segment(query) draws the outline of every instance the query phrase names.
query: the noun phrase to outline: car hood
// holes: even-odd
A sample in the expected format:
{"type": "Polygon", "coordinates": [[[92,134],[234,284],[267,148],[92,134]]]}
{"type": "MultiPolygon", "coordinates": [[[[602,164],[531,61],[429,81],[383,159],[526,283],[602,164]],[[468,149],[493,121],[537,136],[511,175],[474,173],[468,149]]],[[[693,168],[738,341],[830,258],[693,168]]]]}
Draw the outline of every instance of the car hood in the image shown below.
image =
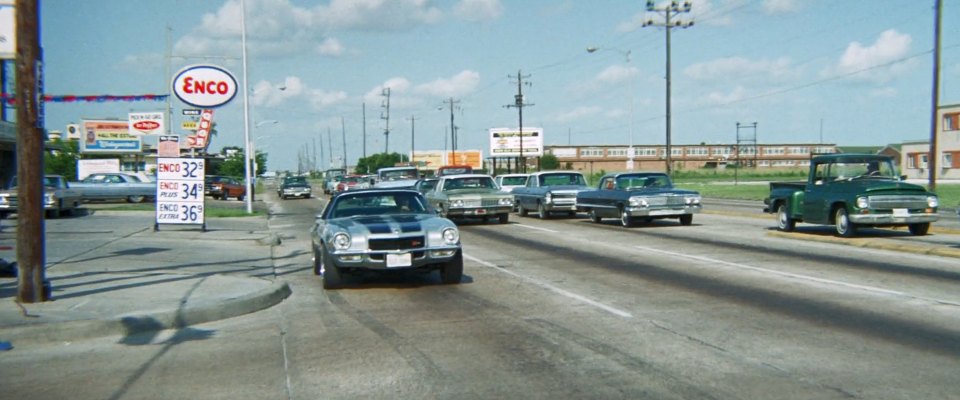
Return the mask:
{"type": "Polygon", "coordinates": [[[668,195],[699,195],[697,191],[673,188],[643,188],[641,189],[634,189],[626,191],[628,193],[632,196],[645,196],[668,195]]]}
{"type": "Polygon", "coordinates": [[[356,216],[345,218],[340,218],[329,221],[330,224],[336,225],[345,230],[353,236],[390,234],[397,235],[428,231],[437,231],[447,225],[453,225],[449,221],[432,214],[394,214],[390,215],[356,216]]]}
{"type": "Polygon", "coordinates": [[[843,183],[855,190],[871,194],[883,194],[883,192],[899,193],[906,192],[913,194],[924,194],[928,191],[922,186],[902,181],[892,180],[862,179],[856,179],[843,183]]]}
{"type": "Polygon", "coordinates": [[[553,185],[549,186],[544,187],[551,191],[556,192],[560,191],[567,192],[576,192],[588,190],[593,189],[589,187],[581,185],[553,185]]]}

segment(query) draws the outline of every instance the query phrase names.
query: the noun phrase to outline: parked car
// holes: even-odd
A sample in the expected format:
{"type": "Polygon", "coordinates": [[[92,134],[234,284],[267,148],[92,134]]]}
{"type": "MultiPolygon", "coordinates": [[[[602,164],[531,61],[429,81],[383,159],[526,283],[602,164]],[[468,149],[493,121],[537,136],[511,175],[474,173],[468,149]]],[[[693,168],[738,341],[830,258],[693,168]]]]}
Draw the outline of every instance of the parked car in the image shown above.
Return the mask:
{"type": "Polygon", "coordinates": [[[810,163],[808,178],[806,182],[770,182],[770,196],[764,200],[766,212],[777,213],[778,230],[793,231],[797,222],[834,225],[836,235],[844,237],[854,237],[860,226],[886,227],[891,226],[906,226],[913,235],[926,235],[931,223],[938,220],[939,197],[921,186],[908,183],[896,174],[893,157],[869,154],[832,154],[813,157],[810,163]]]}
{"type": "Polygon", "coordinates": [[[577,193],[590,189],[582,173],[573,171],[549,171],[530,174],[524,186],[512,189],[517,211],[520,216],[527,216],[529,211],[536,210],[541,219],[549,218],[550,214],[554,212],[563,212],[573,217],[577,211],[577,193]]]}
{"type": "Polygon", "coordinates": [[[600,180],[597,189],[578,192],[576,199],[578,210],[589,213],[592,222],[600,223],[605,218],[619,218],[622,225],[626,227],[632,226],[638,221],[648,223],[655,219],[670,218],[677,218],[682,226],[692,224],[693,214],[699,213],[702,209],[700,193],[693,191],[674,188],[671,180],[667,174],[656,172],[636,172],[634,173],[618,173],[604,175],[600,180]]]}
{"type": "Polygon", "coordinates": [[[337,195],[343,192],[353,190],[368,188],[371,186],[369,179],[371,178],[360,175],[345,175],[337,178],[338,182],[332,195],[337,195]]]}
{"type": "Polygon", "coordinates": [[[495,183],[499,186],[501,191],[507,192],[511,192],[514,188],[521,187],[525,186],[528,178],[530,174],[503,174],[495,177],[495,183]]]}
{"type": "Polygon", "coordinates": [[[440,215],[448,218],[477,217],[483,218],[485,222],[496,217],[500,223],[507,223],[513,204],[513,196],[507,193],[500,192],[491,175],[454,175],[441,177],[433,191],[428,191],[425,196],[432,206],[436,207],[440,215]]]}
{"type": "Polygon", "coordinates": [[[290,177],[285,177],[278,188],[278,197],[284,200],[290,197],[295,197],[310,198],[312,195],[312,190],[311,186],[305,177],[299,176],[292,176],[290,177]]]}
{"type": "Polygon", "coordinates": [[[342,286],[342,275],[373,271],[415,269],[427,272],[438,269],[443,284],[456,284],[462,280],[463,263],[459,233],[455,224],[448,219],[437,216],[430,207],[425,198],[417,191],[405,189],[367,189],[346,192],[332,198],[318,217],[311,231],[314,274],[322,275],[324,289],[335,289],[342,286]]]}
{"type": "Polygon", "coordinates": [[[323,186],[324,194],[331,194],[335,191],[337,183],[341,180],[339,178],[346,174],[346,170],[341,168],[337,169],[329,169],[325,171],[324,175],[323,186]]]}
{"type": "Polygon", "coordinates": [[[70,186],[79,191],[83,201],[123,199],[131,203],[137,203],[156,198],[157,182],[146,182],[134,175],[123,173],[94,173],[77,182],[71,182],[70,186]]]}
{"type": "Polygon", "coordinates": [[[414,186],[414,189],[424,195],[428,192],[433,190],[436,186],[439,180],[438,178],[425,178],[417,181],[414,186]]]}
{"type": "MultiPolygon", "coordinates": [[[[78,190],[71,188],[65,177],[58,175],[45,175],[43,178],[44,193],[43,194],[43,207],[47,218],[56,218],[64,214],[73,214],[75,210],[79,207],[82,201],[78,190]]],[[[5,218],[10,214],[16,213],[18,209],[17,178],[13,177],[7,189],[0,191],[0,219],[5,218]]]]}
{"type": "Polygon", "coordinates": [[[221,176],[214,180],[210,185],[210,195],[215,199],[227,200],[228,198],[233,197],[240,201],[244,200],[246,193],[246,187],[244,183],[233,177],[223,177],[221,176]]]}

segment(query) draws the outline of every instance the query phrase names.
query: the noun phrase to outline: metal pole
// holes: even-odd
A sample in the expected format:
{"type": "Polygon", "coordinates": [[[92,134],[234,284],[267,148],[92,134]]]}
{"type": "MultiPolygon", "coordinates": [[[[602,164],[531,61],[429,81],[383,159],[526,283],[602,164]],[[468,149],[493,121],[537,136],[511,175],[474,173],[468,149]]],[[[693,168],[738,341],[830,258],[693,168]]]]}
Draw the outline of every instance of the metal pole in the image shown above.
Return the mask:
{"type": "Polygon", "coordinates": [[[934,48],[933,73],[932,104],[931,130],[930,137],[930,152],[928,158],[928,190],[932,191],[936,191],[936,183],[938,152],[938,146],[937,127],[939,118],[939,104],[940,70],[941,24],[942,4],[941,0],[936,0],[936,6],[934,48]]]}
{"type": "Polygon", "coordinates": [[[244,165],[245,181],[246,193],[245,197],[247,214],[253,213],[252,202],[252,198],[253,188],[251,184],[250,157],[250,142],[248,88],[246,34],[245,11],[245,0],[241,0],[241,25],[242,57],[243,89],[244,118],[243,118],[245,150],[244,165]]]}
{"type": "Polygon", "coordinates": [[[666,28],[666,87],[666,172],[668,176],[672,176],[672,162],[671,125],[671,57],[670,34],[671,30],[670,25],[670,18],[671,14],[669,11],[665,14],[666,28]]]}

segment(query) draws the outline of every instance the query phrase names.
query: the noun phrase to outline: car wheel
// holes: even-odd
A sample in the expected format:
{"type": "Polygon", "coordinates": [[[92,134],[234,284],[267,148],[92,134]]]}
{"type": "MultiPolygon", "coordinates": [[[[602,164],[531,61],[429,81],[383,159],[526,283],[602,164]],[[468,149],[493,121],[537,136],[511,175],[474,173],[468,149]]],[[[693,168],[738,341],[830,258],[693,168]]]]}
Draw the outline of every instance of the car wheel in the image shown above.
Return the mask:
{"type": "Polygon", "coordinates": [[[127,200],[128,203],[140,203],[144,201],[145,200],[145,196],[139,196],[133,195],[135,196],[128,196],[126,200],[127,200]]]}
{"type": "Polygon", "coordinates": [[[313,269],[314,275],[321,276],[323,271],[323,267],[322,260],[321,256],[315,246],[312,246],[313,260],[313,269]]]}
{"type": "Polygon", "coordinates": [[[850,221],[847,211],[845,207],[840,207],[835,212],[835,230],[837,235],[843,237],[851,237],[855,236],[857,228],[856,224],[850,221]]]}
{"type": "Polygon", "coordinates": [[[548,219],[549,217],[549,212],[546,208],[544,204],[541,202],[542,203],[538,203],[538,210],[539,218],[542,219],[548,219]]]}
{"type": "Polygon", "coordinates": [[[692,224],[693,219],[693,215],[691,214],[684,214],[686,215],[681,215],[679,218],[679,223],[684,226],[688,226],[692,224]]]}
{"type": "Polygon", "coordinates": [[[241,194],[242,195],[238,195],[237,198],[238,201],[243,201],[245,196],[241,194]]]}
{"type": "Polygon", "coordinates": [[[589,214],[589,218],[595,223],[601,223],[602,219],[597,213],[595,209],[590,209],[588,213],[589,214]]]}
{"type": "Polygon", "coordinates": [[[504,224],[508,223],[509,219],[509,213],[499,214],[499,222],[500,224],[504,224]]]}
{"type": "Polygon", "coordinates": [[[918,236],[922,236],[928,233],[930,227],[930,223],[917,223],[908,225],[909,230],[911,234],[918,236]]]}
{"type": "Polygon", "coordinates": [[[518,214],[523,217],[524,217],[528,216],[528,212],[530,212],[520,203],[519,202],[517,206],[518,212],[518,214]]]}
{"type": "Polygon", "coordinates": [[[777,210],[777,214],[778,230],[786,232],[790,232],[794,230],[796,222],[790,216],[786,204],[780,204],[777,210]]]}
{"type": "Polygon", "coordinates": [[[304,198],[306,199],[310,199],[311,197],[311,195],[307,194],[309,195],[305,195],[304,198]]]}
{"type": "Polygon", "coordinates": [[[459,284],[462,279],[463,271],[463,265],[462,250],[458,250],[455,255],[451,260],[444,263],[443,264],[440,270],[440,276],[443,284],[459,284]]]}
{"type": "Polygon", "coordinates": [[[50,219],[55,219],[60,217],[61,213],[59,209],[51,209],[53,210],[48,210],[46,213],[47,218],[50,219]]]}
{"type": "Polygon", "coordinates": [[[215,200],[219,200],[220,198],[220,196],[214,195],[211,197],[215,200]]]}
{"type": "Polygon", "coordinates": [[[341,272],[337,266],[332,262],[328,262],[327,258],[328,256],[325,249],[321,248],[319,252],[320,256],[320,265],[322,276],[324,289],[339,289],[342,285],[342,281],[341,272]]]}
{"type": "Polygon", "coordinates": [[[621,224],[624,227],[630,227],[634,225],[634,223],[633,219],[629,214],[629,213],[625,207],[624,207],[620,209],[620,214],[621,214],[620,218],[621,224]]]}

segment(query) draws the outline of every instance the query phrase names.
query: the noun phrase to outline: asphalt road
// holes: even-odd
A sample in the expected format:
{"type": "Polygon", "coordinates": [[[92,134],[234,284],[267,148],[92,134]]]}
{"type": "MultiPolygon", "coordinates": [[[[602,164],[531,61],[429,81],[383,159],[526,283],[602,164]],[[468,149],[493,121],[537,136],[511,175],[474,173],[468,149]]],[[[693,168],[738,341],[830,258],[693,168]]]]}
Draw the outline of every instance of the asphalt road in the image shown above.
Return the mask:
{"type": "MultiPolygon", "coordinates": [[[[498,398],[817,399],[860,398],[879,399],[960,398],[960,264],[957,259],[857,247],[772,234],[772,216],[748,217],[733,211],[695,216],[693,226],[682,227],[672,220],[626,230],[610,220],[598,225],[583,218],[536,219],[512,215],[509,225],[462,222],[466,274],[461,285],[440,285],[438,275],[396,274],[349,279],[347,288],[327,293],[310,270],[309,228],[322,203],[316,199],[280,201],[268,193],[269,227],[283,238],[273,253],[273,277],[289,282],[294,294],[280,305],[258,313],[194,327],[194,336],[163,333],[143,338],[139,346],[118,343],[119,338],[105,338],[26,350],[15,355],[23,368],[58,368],[60,379],[36,390],[39,397],[60,398],[275,398],[311,399],[370,398],[498,398]]],[[[867,231],[868,241],[937,242],[941,247],[958,245],[960,236],[948,232],[915,238],[897,231],[867,231]]],[[[801,235],[819,236],[820,227],[801,226],[801,235]]]]}

